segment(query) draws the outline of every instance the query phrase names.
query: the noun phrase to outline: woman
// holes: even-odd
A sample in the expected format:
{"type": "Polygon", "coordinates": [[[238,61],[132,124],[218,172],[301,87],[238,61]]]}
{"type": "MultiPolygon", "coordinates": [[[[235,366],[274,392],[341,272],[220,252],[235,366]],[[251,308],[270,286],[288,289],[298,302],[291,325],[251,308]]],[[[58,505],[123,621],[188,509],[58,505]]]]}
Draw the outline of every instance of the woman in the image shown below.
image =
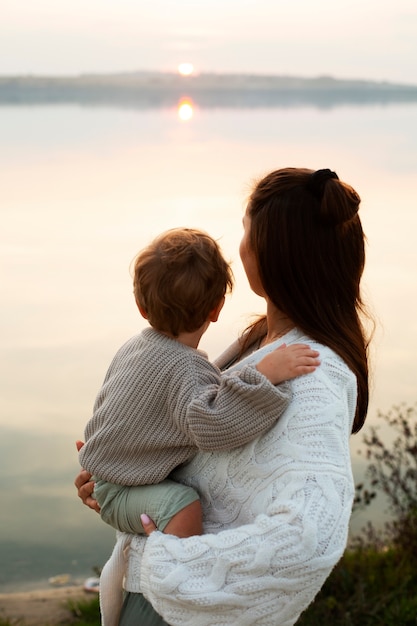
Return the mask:
{"type": "MultiPolygon", "coordinates": [[[[220,367],[240,367],[244,361],[255,362],[282,343],[307,343],[320,353],[321,365],[313,374],[291,380],[292,400],[288,409],[271,430],[240,449],[229,452],[199,453],[189,464],[176,471],[175,478],[199,490],[204,512],[204,535],[181,539],[155,531],[147,540],[136,536],[123,536],[115,553],[120,562],[121,549],[129,544],[125,584],[127,594],[119,624],[125,626],[144,624],[242,625],[293,625],[315,596],[344,551],[354,493],[348,437],[363,426],[368,406],[367,339],[359,316],[364,312],[359,288],[365,260],[364,237],[358,212],[360,199],[356,192],[330,171],[287,168],[272,172],[254,186],[243,221],[244,233],[239,252],[252,290],[266,300],[266,315],[218,360],[220,367]],[[150,601],[162,620],[145,599],[150,601]]],[[[80,473],[76,481],[80,497],[86,502],[92,488],[85,473],[80,473]]],[[[149,522],[147,532],[155,530],[149,522]]]]}

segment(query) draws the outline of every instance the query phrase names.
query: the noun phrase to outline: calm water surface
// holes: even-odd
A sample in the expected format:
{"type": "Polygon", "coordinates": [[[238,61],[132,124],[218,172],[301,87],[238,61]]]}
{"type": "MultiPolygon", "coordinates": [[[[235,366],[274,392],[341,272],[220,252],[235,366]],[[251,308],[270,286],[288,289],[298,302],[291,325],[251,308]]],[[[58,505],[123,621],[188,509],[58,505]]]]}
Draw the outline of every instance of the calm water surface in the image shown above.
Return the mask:
{"type": "MultiPolygon", "coordinates": [[[[0,373],[1,388],[0,441],[0,592],[16,584],[67,572],[75,576],[87,575],[91,566],[103,564],[113,544],[113,532],[77,501],[72,483],[78,467],[74,441],[81,436],[110,359],[120,343],[145,326],[134,306],[129,265],[136,252],[160,231],[177,225],[203,228],[219,239],[225,254],[232,261],[236,279],[236,291],[228,300],[218,323],[212,326],[200,345],[213,358],[242,330],[251,314],[262,312],[262,302],[250,292],[238,258],[242,214],[252,181],[270,170],[283,166],[330,167],[356,188],[362,198],[361,216],[368,238],[368,262],[365,279],[366,296],[378,318],[373,357],[373,393],[368,424],[375,423],[376,413],[402,402],[416,402],[416,375],[413,360],[416,344],[417,251],[416,244],[417,105],[377,107],[342,107],[333,109],[197,110],[188,122],[181,121],[176,110],[147,111],[68,107],[0,107],[0,165],[2,182],[0,243],[2,299],[0,313],[2,331],[0,373]]],[[[351,440],[356,474],[360,474],[361,433],[351,440]]]]}

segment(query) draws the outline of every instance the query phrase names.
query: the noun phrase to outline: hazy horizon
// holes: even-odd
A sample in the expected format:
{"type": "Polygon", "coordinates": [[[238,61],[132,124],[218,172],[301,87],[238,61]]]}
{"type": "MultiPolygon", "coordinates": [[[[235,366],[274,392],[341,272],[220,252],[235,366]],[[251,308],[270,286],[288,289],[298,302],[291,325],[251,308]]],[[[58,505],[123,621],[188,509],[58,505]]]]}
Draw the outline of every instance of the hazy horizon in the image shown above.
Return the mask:
{"type": "Polygon", "coordinates": [[[0,75],[29,74],[62,75],[139,70],[144,67],[158,71],[174,71],[180,63],[191,62],[197,72],[239,72],[304,76],[331,75],[346,79],[384,80],[409,84],[415,81],[415,59],[417,55],[417,5],[411,0],[383,1],[342,0],[337,3],[326,0],[297,0],[291,3],[273,0],[212,0],[208,1],[182,0],[173,3],[168,0],[92,0],[88,3],[77,0],[39,0],[35,3],[19,0],[9,3],[0,0],[2,20],[0,26],[0,75]]]}
{"type": "MultiPolygon", "coordinates": [[[[209,70],[193,71],[191,75],[185,78],[185,83],[190,77],[195,78],[206,76],[212,76],[227,77],[240,76],[250,78],[254,78],[298,80],[304,81],[327,80],[338,82],[357,83],[374,83],[380,85],[386,84],[396,86],[413,87],[417,86],[417,78],[410,82],[405,82],[382,79],[378,79],[371,77],[359,77],[355,76],[347,77],[341,77],[335,74],[319,73],[308,76],[301,74],[292,74],[285,72],[277,73],[257,71],[248,72],[243,69],[239,71],[209,70]]],[[[115,71],[103,69],[99,71],[66,73],[37,73],[33,72],[23,73],[0,73],[0,79],[23,78],[56,79],[68,80],[81,78],[96,77],[104,77],[146,75],[179,75],[178,68],[174,67],[175,68],[163,69],[138,68],[127,70],[120,69],[115,71]]]]}

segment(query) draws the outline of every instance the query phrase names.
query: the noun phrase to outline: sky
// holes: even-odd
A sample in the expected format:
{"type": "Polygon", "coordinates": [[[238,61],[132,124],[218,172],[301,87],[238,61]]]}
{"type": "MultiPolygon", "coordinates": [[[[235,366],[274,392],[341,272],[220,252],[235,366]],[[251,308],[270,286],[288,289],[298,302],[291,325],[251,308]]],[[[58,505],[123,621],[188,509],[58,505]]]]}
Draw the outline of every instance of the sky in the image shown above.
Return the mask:
{"type": "Polygon", "coordinates": [[[243,0],[0,0],[0,75],[76,75],[84,73],[128,72],[142,70],[175,71],[181,62],[193,63],[196,72],[234,72],[312,77],[322,75],[330,75],[336,78],[355,78],[417,84],[417,2],[411,0],[243,0]]]}

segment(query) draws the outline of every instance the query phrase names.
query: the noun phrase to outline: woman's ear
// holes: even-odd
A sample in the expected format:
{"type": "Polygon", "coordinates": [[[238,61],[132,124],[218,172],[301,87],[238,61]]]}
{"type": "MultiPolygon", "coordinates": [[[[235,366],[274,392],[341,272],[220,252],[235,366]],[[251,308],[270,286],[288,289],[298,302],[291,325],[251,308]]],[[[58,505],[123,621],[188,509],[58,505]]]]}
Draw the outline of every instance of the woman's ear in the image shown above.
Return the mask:
{"type": "Polygon", "coordinates": [[[210,312],[209,317],[209,321],[212,322],[217,322],[218,318],[223,307],[225,302],[225,297],[223,297],[220,301],[218,305],[210,312]]]}

